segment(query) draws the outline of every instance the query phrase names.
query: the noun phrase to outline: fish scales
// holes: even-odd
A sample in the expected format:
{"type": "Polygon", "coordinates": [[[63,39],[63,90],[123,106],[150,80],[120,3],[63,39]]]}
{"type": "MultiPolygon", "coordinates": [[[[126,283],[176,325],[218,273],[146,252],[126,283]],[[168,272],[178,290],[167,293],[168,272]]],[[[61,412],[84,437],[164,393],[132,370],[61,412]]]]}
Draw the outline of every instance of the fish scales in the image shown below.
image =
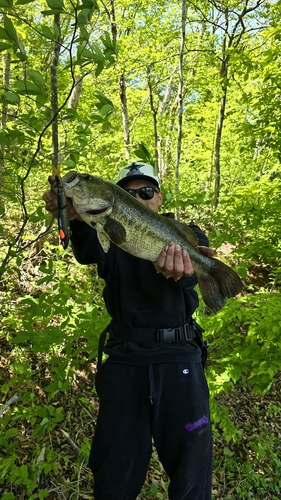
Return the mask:
{"type": "MultiPolygon", "coordinates": [[[[184,247],[188,250],[185,239],[181,235],[175,225],[171,224],[171,228],[169,223],[164,225],[162,222],[163,216],[158,215],[146,206],[147,210],[139,210],[139,201],[137,206],[132,206],[126,207],[122,203],[122,196],[116,196],[114,203],[114,209],[111,215],[115,219],[122,223],[126,220],[126,230],[127,238],[125,243],[119,245],[121,248],[138,257],[156,262],[163,247],[172,241],[184,247]],[[153,215],[153,219],[154,225],[151,224],[151,215],[153,215]]],[[[132,201],[136,201],[133,197],[132,201]]]]}
{"type": "Polygon", "coordinates": [[[179,245],[188,251],[194,269],[197,276],[199,287],[205,304],[214,312],[220,311],[227,299],[235,296],[242,290],[243,284],[239,276],[228,266],[219,260],[205,255],[200,250],[196,236],[189,227],[178,223],[162,216],[137,200],[118,186],[95,176],[70,172],[62,178],[66,196],[72,199],[73,206],[83,220],[97,230],[98,237],[103,250],[107,253],[111,241],[127,252],[137,257],[156,262],[164,246],[172,242],[179,245]]]}

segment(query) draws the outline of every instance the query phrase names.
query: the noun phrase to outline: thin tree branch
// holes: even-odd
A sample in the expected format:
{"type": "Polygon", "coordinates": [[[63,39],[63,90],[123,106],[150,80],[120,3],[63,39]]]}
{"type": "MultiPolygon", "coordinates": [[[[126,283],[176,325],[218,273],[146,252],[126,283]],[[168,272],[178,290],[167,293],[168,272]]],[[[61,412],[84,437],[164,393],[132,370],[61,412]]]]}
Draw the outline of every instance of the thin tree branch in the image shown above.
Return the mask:
{"type": "Polygon", "coordinates": [[[7,403],[4,404],[0,410],[0,416],[2,416],[5,412],[13,403],[19,399],[19,396],[16,394],[10,398],[7,402],[7,403]]]}

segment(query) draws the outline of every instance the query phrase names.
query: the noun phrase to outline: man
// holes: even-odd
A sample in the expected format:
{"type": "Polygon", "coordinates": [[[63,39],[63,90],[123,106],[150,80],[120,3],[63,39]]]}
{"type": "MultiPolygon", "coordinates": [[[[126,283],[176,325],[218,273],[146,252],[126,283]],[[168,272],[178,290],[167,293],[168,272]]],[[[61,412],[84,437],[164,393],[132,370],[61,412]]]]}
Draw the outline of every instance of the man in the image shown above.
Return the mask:
{"type": "MultiPolygon", "coordinates": [[[[197,280],[188,253],[172,242],[163,249],[156,264],[134,257],[112,243],[107,254],[103,252],[94,229],[82,221],[70,204],[69,209],[72,233],[72,246],[75,257],[82,264],[97,263],[99,276],[105,280],[104,297],[105,303],[112,320],[109,330],[109,339],[103,351],[109,356],[103,365],[100,361],[95,385],[101,403],[89,463],[94,476],[94,500],[135,500],[143,486],[151,454],[153,438],[159,457],[170,479],[169,500],[211,500],[211,470],[212,452],[208,389],[202,365],[202,346],[201,329],[191,318],[198,304],[198,296],[194,290],[197,280]]],[[[135,162],[120,171],[117,184],[153,210],[158,211],[162,201],[159,179],[155,174],[152,166],[141,162],[135,162]]],[[[56,197],[51,191],[44,195],[47,210],[56,215],[56,197]]],[[[198,237],[200,246],[208,246],[208,240],[197,226],[189,225],[198,237]]],[[[212,255],[211,249],[206,249],[207,254],[212,255]]]]}

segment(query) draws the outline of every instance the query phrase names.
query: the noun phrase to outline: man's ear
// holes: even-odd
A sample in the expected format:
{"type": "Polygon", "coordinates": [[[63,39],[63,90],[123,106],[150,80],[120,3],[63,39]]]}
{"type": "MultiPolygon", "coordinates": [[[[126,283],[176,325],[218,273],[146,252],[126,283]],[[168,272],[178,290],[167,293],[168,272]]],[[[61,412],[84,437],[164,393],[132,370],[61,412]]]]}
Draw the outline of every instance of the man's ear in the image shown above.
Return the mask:
{"type": "Polygon", "coordinates": [[[158,194],[159,204],[159,208],[162,203],[163,201],[163,193],[161,190],[158,194]]]}

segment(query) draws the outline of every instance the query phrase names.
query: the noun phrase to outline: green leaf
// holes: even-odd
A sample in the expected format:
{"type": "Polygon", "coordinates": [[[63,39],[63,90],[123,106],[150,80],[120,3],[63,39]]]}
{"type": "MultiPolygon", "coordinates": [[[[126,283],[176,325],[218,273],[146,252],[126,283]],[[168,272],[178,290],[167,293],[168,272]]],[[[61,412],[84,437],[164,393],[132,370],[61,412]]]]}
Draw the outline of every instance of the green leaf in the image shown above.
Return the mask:
{"type": "Polygon", "coordinates": [[[134,151],[134,154],[140,158],[144,160],[146,160],[152,163],[152,158],[150,152],[146,146],[142,141],[138,146],[139,146],[137,150],[134,151]]]}
{"type": "Polygon", "coordinates": [[[2,51],[10,49],[12,46],[12,45],[4,43],[5,42],[0,42],[0,52],[2,52],[2,51]]]}
{"type": "Polygon", "coordinates": [[[104,63],[100,61],[97,64],[97,66],[95,71],[95,75],[97,78],[102,71],[103,71],[104,67],[104,63]]]}
{"type": "Polygon", "coordinates": [[[94,93],[95,97],[97,97],[102,106],[99,107],[101,107],[105,104],[111,104],[113,107],[113,105],[112,101],[108,98],[101,92],[98,91],[94,93]]]}
{"type": "Polygon", "coordinates": [[[16,4],[19,5],[24,5],[32,2],[36,0],[17,0],[16,4]]]}
{"type": "Polygon", "coordinates": [[[9,438],[11,437],[15,437],[18,433],[18,429],[16,428],[10,428],[10,430],[9,428],[5,434],[5,437],[9,438]]]}
{"type": "Polygon", "coordinates": [[[82,59],[80,58],[87,59],[87,58],[93,60],[95,57],[95,55],[88,49],[83,46],[85,45],[79,45],[77,48],[77,60],[82,59]]]}
{"type": "Polygon", "coordinates": [[[0,145],[4,146],[8,146],[10,145],[10,141],[9,138],[5,132],[0,130],[0,145]]]}
{"type": "Polygon", "coordinates": [[[77,17],[77,22],[78,26],[86,24],[90,19],[91,17],[91,9],[87,9],[83,8],[79,13],[77,17]]]}
{"type": "Polygon", "coordinates": [[[83,7],[91,9],[93,8],[98,10],[98,6],[96,0],[82,0],[83,7]]]}
{"type": "Polygon", "coordinates": [[[15,497],[13,493],[9,492],[10,493],[5,493],[1,498],[1,500],[15,500],[15,497]]]}
{"type": "MultiPolygon", "coordinates": [[[[48,495],[49,497],[48,490],[45,489],[43,490],[40,489],[38,492],[38,499],[40,500],[45,500],[48,495]]],[[[44,473],[46,474],[52,470],[53,470],[53,463],[51,466],[51,463],[48,467],[44,466],[44,473]]]]}
{"type": "Polygon", "coordinates": [[[73,120],[77,118],[77,116],[78,116],[76,111],[70,108],[66,109],[62,117],[63,120],[73,120]]]}
{"type": "Polygon", "coordinates": [[[103,34],[106,36],[102,37],[101,36],[101,40],[104,46],[108,49],[109,49],[113,50],[113,46],[111,38],[109,33],[107,31],[103,34]]]}
{"type": "Polygon", "coordinates": [[[45,105],[48,100],[47,96],[45,95],[37,95],[36,100],[36,105],[38,109],[39,109],[45,105]]]}
{"type": "Polygon", "coordinates": [[[113,112],[113,106],[111,104],[107,104],[105,105],[100,109],[100,113],[104,116],[107,116],[113,112]]]}
{"type": "Polygon", "coordinates": [[[97,44],[93,44],[92,48],[95,52],[97,56],[98,60],[98,61],[102,61],[103,63],[104,59],[105,59],[103,54],[101,50],[97,44]]]}
{"type": "Polygon", "coordinates": [[[0,26],[0,39],[9,40],[7,41],[12,41],[12,40],[4,28],[0,26]]]}
{"type": "Polygon", "coordinates": [[[75,164],[76,167],[76,163],[77,164],[79,160],[79,155],[80,157],[79,153],[71,153],[70,156],[70,160],[74,162],[73,163],[75,164]]]}
{"type": "Polygon", "coordinates": [[[23,332],[19,332],[11,341],[11,342],[16,344],[19,343],[23,343],[26,341],[31,340],[33,339],[33,335],[27,331],[21,331],[23,332]]]}
{"type": "Polygon", "coordinates": [[[58,24],[54,24],[53,26],[55,35],[55,39],[58,39],[60,35],[60,31],[58,26],[56,25],[58,24]]]}
{"type": "Polygon", "coordinates": [[[64,161],[64,165],[65,165],[69,168],[75,168],[76,164],[73,160],[69,159],[68,159],[64,161]]]}
{"type": "Polygon", "coordinates": [[[15,84],[19,93],[21,94],[34,95],[44,95],[44,93],[41,88],[38,87],[38,86],[31,82],[25,81],[16,81],[15,84]]]}
{"type": "Polygon", "coordinates": [[[85,42],[83,41],[88,41],[90,35],[89,34],[85,28],[81,27],[80,30],[80,36],[77,40],[77,42],[80,41],[85,42]]]}
{"type": "Polygon", "coordinates": [[[0,0],[0,7],[3,8],[9,8],[13,6],[13,1],[11,0],[0,0]]]}
{"type": "Polygon", "coordinates": [[[11,387],[7,384],[5,383],[1,385],[1,391],[3,394],[7,394],[9,392],[10,388],[11,387]]]}
{"type": "Polygon", "coordinates": [[[4,27],[7,34],[11,40],[15,42],[18,47],[18,39],[16,31],[12,22],[10,18],[5,15],[4,16],[4,27]]]}
{"type": "Polygon", "coordinates": [[[54,34],[49,27],[45,26],[42,26],[41,29],[43,35],[47,38],[53,40],[54,38],[54,34]]]}
{"type": "Polygon", "coordinates": [[[63,11],[64,9],[64,4],[63,0],[46,0],[48,7],[53,10],[58,10],[63,11]]]}
{"type": "MultiPolygon", "coordinates": [[[[17,52],[16,54],[20,61],[23,62],[27,60],[27,58],[26,54],[25,54],[22,52],[17,52]]],[[[16,62],[15,60],[14,62],[16,62]]]]}
{"type": "Polygon", "coordinates": [[[44,80],[42,76],[38,71],[32,70],[27,70],[27,74],[33,82],[36,85],[40,88],[44,89],[44,80]]]}
{"type": "Polygon", "coordinates": [[[97,123],[102,123],[104,122],[104,118],[97,114],[92,114],[91,117],[92,120],[97,123]]]}
{"type": "Polygon", "coordinates": [[[52,16],[56,14],[60,14],[61,12],[62,11],[57,9],[55,10],[41,11],[41,14],[47,16],[52,16]]]}
{"type": "Polygon", "coordinates": [[[6,91],[5,93],[4,91],[4,96],[5,100],[11,103],[12,104],[19,104],[20,102],[20,97],[17,93],[8,91],[6,91]]]}

